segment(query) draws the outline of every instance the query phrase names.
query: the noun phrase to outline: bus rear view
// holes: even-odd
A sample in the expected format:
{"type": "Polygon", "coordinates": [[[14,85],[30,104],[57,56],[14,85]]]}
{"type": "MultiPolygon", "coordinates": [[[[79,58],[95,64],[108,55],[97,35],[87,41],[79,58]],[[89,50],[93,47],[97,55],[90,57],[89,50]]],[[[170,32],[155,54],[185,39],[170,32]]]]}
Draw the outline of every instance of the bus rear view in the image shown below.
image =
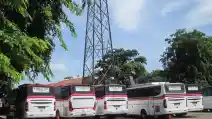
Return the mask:
{"type": "Polygon", "coordinates": [[[81,117],[93,117],[95,116],[96,100],[94,92],[92,87],[88,85],[70,85],[68,86],[64,86],[56,87],[56,101],[57,101],[56,105],[57,111],[56,113],[57,119],[61,118],[60,117],[64,118],[81,117]]]}
{"type": "Polygon", "coordinates": [[[182,83],[167,83],[163,86],[165,86],[165,94],[164,107],[166,107],[166,112],[169,113],[182,115],[180,114],[186,114],[188,111],[186,104],[186,100],[185,93],[186,95],[185,85],[182,83]]]}
{"type": "Polygon", "coordinates": [[[97,99],[97,106],[96,115],[100,116],[102,115],[107,116],[111,118],[115,116],[123,115],[127,114],[128,109],[127,106],[128,100],[127,96],[126,87],[121,85],[106,85],[102,86],[97,86],[95,87],[95,91],[97,99]]]}
{"type": "Polygon", "coordinates": [[[54,90],[52,87],[38,84],[30,85],[32,84],[26,84],[19,86],[17,92],[17,96],[15,104],[16,104],[16,113],[17,117],[22,118],[44,118],[55,117],[56,112],[55,103],[54,90]]]}
{"type": "Polygon", "coordinates": [[[192,84],[188,85],[186,85],[186,93],[187,103],[188,111],[202,111],[203,109],[203,97],[200,90],[198,89],[200,89],[199,86],[192,84]]]}

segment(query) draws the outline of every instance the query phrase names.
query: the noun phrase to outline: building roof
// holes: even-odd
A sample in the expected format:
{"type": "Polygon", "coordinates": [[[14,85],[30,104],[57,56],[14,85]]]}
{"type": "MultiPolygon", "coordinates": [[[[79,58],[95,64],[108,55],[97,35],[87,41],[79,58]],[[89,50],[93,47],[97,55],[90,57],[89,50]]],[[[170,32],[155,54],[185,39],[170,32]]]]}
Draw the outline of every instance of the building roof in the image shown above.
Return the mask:
{"type": "Polygon", "coordinates": [[[50,86],[55,86],[53,87],[58,86],[64,86],[72,84],[78,85],[82,84],[82,78],[73,78],[71,79],[67,79],[60,81],[56,83],[48,84],[50,86]]]}

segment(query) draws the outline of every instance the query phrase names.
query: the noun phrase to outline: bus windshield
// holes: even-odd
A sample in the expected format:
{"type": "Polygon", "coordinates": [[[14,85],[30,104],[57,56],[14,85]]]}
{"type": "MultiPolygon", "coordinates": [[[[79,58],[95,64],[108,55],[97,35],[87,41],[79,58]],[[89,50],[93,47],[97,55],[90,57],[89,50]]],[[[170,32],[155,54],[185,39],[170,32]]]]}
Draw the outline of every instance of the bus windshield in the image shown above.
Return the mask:
{"type": "Polygon", "coordinates": [[[111,86],[106,86],[105,89],[105,93],[108,94],[127,94],[126,87],[124,86],[114,86],[116,85],[113,86],[109,85],[111,86]]]}
{"type": "Polygon", "coordinates": [[[93,92],[92,88],[89,86],[85,86],[81,85],[83,86],[72,86],[72,93],[86,93],[84,94],[89,93],[93,92]]]}
{"type": "Polygon", "coordinates": [[[185,91],[184,84],[165,84],[165,89],[166,93],[184,93],[185,91]]]}
{"type": "Polygon", "coordinates": [[[53,96],[54,94],[53,88],[52,87],[42,86],[28,86],[27,89],[27,95],[30,96],[39,96],[37,95],[41,96],[45,96],[43,95],[48,96],[53,96]]]}
{"type": "Polygon", "coordinates": [[[187,94],[192,93],[200,93],[199,86],[195,85],[187,85],[186,88],[186,93],[189,93],[187,94]]]}

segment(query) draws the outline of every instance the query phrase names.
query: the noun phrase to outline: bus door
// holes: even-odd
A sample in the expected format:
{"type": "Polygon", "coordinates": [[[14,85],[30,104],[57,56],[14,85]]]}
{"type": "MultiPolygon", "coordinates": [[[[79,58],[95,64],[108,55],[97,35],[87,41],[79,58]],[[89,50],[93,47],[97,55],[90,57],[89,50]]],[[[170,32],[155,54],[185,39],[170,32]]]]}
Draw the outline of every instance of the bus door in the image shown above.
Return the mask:
{"type": "Polygon", "coordinates": [[[153,88],[151,87],[146,87],[141,89],[144,90],[142,92],[146,95],[144,96],[148,98],[144,99],[146,100],[144,101],[148,103],[148,113],[147,111],[148,115],[154,115],[154,103],[153,92],[153,88]]]}
{"type": "Polygon", "coordinates": [[[162,108],[163,110],[163,100],[165,99],[161,98],[161,91],[162,93],[161,89],[162,91],[161,85],[156,86],[151,87],[152,89],[151,93],[152,92],[153,99],[154,103],[153,101],[153,112],[154,114],[152,115],[160,115],[161,113],[162,108]]]}
{"type": "Polygon", "coordinates": [[[150,97],[149,96],[148,103],[148,107],[149,115],[154,115],[154,98],[150,97]]]}

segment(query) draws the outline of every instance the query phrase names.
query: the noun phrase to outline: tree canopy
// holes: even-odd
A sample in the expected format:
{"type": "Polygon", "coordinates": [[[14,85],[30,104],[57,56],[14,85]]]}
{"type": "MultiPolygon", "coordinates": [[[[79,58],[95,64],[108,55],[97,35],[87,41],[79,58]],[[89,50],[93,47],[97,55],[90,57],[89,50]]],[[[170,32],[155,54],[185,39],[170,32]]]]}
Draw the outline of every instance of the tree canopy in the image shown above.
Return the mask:
{"type": "Polygon", "coordinates": [[[85,5],[85,0],[81,4],[77,4],[70,0],[1,0],[0,3],[0,87],[2,87],[8,83],[9,80],[12,83],[19,83],[21,79],[25,76],[32,80],[40,73],[48,80],[50,80],[50,77],[53,76],[49,64],[51,57],[52,52],[55,46],[55,40],[59,40],[62,47],[67,50],[66,44],[64,42],[61,31],[61,24],[65,24],[69,29],[73,37],[77,37],[73,23],[69,20],[67,15],[63,8],[68,8],[69,12],[75,15],[80,15],[85,5]]]}
{"type": "Polygon", "coordinates": [[[212,84],[212,58],[211,60],[212,52],[212,37],[208,36],[204,33],[197,30],[189,31],[185,29],[178,29],[174,34],[170,35],[170,37],[165,40],[168,44],[169,45],[166,49],[161,57],[161,61],[165,70],[167,71],[167,75],[170,81],[171,82],[175,82],[194,83],[204,85],[212,84]]]}
{"type": "Polygon", "coordinates": [[[149,72],[144,75],[139,76],[136,80],[137,83],[141,83],[156,82],[166,82],[167,80],[167,72],[163,70],[157,69],[155,70],[154,70],[151,72],[149,72]]]}
{"type": "Polygon", "coordinates": [[[115,50],[108,52],[105,56],[104,55],[102,60],[98,61],[97,65],[96,63],[96,68],[100,68],[104,69],[100,72],[106,72],[106,69],[109,69],[108,74],[108,76],[112,76],[119,81],[118,83],[124,84],[128,84],[128,82],[129,76],[133,76],[135,78],[147,72],[145,65],[147,64],[146,59],[144,56],[140,56],[140,55],[137,50],[134,49],[130,50],[126,50],[122,48],[120,49],[113,49],[115,50]],[[113,59],[114,56],[114,66],[111,68],[109,68],[113,59]]]}

